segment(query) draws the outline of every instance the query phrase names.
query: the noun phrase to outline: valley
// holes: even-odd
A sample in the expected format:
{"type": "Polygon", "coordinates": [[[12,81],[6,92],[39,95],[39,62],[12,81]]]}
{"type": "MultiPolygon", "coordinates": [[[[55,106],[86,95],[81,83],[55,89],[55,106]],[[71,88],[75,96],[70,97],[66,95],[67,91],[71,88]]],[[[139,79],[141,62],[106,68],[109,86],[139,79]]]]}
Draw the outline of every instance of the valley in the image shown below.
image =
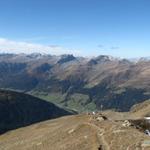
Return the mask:
{"type": "Polygon", "coordinates": [[[103,110],[112,109],[119,111],[129,111],[131,107],[135,104],[142,102],[150,98],[150,63],[149,59],[142,58],[136,61],[132,60],[116,58],[109,56],[101,55],[97,57],[89,58],[79,57],[75,57],[72,55],[62,55],[58,56],[52,55],[44,55],[36,53],[26,55],[28,54],[0,54],[0,88],[5,89],[9,89],[24,92],[43,99],[56,104],[66,109],[71,109],[78,112],[92,111],[96,110],[100,110],[100,106],[103,105],[103,110]]]}

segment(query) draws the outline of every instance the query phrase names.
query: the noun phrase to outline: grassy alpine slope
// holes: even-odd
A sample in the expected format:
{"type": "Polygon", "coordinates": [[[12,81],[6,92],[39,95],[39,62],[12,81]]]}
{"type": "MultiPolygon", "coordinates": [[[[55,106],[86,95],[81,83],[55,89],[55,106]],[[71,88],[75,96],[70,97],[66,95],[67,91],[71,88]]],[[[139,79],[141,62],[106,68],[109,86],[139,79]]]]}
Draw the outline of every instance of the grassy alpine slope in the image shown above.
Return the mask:
{"type": "Polygon", "coordinates": [[[97,120],[97,116],[82,114],[81,115],[69,116],[61,118],[43,122],[23,128],[15,130],[0,136],[0,149],[15,150],[50,150],[48,149],[55,150],[112,150],[124,150],[129,149],[133,150],[136,149],[149,150],[150,146],[147,143],[147,141],[150,141],[150,137],[145,134],[137,129],[133,127],[124,127],[123,124],[124,120],[120,121],[110,120],[97,120]]]}

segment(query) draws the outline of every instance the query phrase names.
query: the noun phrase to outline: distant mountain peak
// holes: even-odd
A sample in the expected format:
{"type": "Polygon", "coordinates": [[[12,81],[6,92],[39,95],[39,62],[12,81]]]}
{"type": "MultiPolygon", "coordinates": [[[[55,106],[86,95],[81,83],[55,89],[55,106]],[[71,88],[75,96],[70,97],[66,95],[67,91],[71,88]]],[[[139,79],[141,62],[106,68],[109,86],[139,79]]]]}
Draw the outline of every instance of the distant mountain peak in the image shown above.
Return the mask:
{"type": "Polygon", "coordinates": [[[101,63],[103,63],[116,60],[118,59],[111,56],[105,55],[100,55],[100,56],[93,58],[89,60],[88,64],[95,65],[101,63]]]}
{"type": "Polygon", "coordinates": [[[63,64],[63,63],[71,61],[76,59],[77,58],[70,54],[67,55],[66,53],[65,55],[61,55],[60,59],[58,61],[59,64],[63,64]]]}

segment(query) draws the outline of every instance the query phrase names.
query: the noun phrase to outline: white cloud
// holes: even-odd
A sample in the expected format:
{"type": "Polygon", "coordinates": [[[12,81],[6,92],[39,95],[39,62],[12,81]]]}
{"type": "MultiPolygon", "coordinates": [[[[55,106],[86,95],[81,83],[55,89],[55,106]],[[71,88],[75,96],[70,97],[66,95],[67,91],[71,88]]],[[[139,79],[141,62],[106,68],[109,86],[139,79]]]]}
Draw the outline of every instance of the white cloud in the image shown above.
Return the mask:
{"type": "Polygon", "coordinates": [[[65,54],[69,54],[80,55],[80,51],[79,50],[75,50],[61,47],[62,46],[52,45],[48,45],[50,46],[39,44],[25,42],[21,42],[10,40],[4,38],[0,38],[0,52],[9,53],[37,53],[37,52],[40,53],[44,53],[56,55],[65,54]]]}

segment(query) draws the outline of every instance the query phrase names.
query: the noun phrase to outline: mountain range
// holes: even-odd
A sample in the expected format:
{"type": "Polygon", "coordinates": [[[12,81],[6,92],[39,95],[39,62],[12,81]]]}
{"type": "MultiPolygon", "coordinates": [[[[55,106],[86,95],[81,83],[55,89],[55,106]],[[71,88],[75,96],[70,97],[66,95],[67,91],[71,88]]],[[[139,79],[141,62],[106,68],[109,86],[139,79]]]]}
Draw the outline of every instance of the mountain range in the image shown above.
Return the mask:
{"type": "Polygon", "coordinates": [[[101,55],[97,57],[90,58],[80,57],[76,57],[72,55],[65,55],[57,56],[42,54],[35,53],[31,54],[0,54],[0,89],[9,89],[24,92],[46,100],[54,103],[62,107],[71,109],[79,112],[88,111],[99,110],[114,109],[118,111],[128,111],[133,105],[144,101],[150,98],[150,60],[146,58],[142,58],[135,61],[135,60],[122,59],[104,55],[101,55]]]}
{"type": "Polygon", "coordinates": [[[53,56],[34,53],[29,55],[25,54],[1,54],[0,57],[0,149],[5,150],[34,150],[47,150],[51,149],[58,150],[106,150],[117,150],[136,149],[149,150],[150,146],[149,142],[150,138],[145,132],[150,130],[149,122],[143,117],[149,117],[150,113],[150,60],[147,58],[143,58],[136,60],[121,59],[103,55],[91,58],[77,57],[71,55],[53,56]],[[78,112],[81,114],[73,115],[78,112]]]}

